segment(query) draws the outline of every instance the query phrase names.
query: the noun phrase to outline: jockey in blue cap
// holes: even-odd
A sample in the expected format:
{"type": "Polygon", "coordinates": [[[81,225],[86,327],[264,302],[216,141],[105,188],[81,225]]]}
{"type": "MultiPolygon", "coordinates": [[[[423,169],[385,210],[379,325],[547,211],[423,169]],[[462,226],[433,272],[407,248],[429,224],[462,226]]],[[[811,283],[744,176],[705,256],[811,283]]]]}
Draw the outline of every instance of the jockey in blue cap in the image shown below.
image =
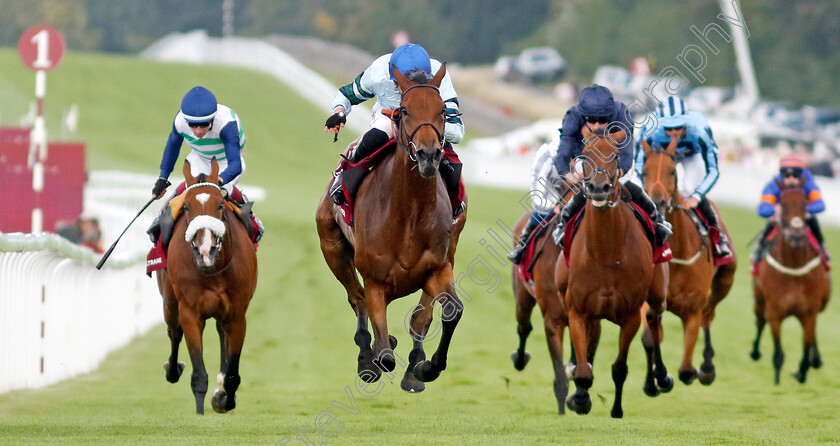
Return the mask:
{"type": "MultiPolygon", "coordinates": [[[[192,149],[185,159],[190,162],[191,174],[195,176],[202,174],[209,175],[211,171],[211,159],[216,158],[220,170],[219,177],[219,185],[231,199],[250,211],[251,204],[236,186],[247,168],[242,154],[245,144],[245,135],[238,115],[230,108],[217,102],[212,92],[204,87],[196,86],[189,90],[182,99],[180,111],[175,115],[169,137],[166,143],[160,166],[160,176],[156,181],[151,193],[157,200],[164,195],[169,184],[168,179],[178,159],[182,143],[186,141],[192,149]]],[[[251,239],[257,243],[265,231],[261,222],[251,212],[252,220],[256,225],[251,239]]],[[[147,231],[156,243],[160,230],[160,216],[147,231]]]]}
{"type": "MultiPolygon", "coordinates": [[[[563,177],[562,181],[568,185],[578,185],[581,179],[580,175],[570,169],[571,160],[581,155],[584,146],[583,141],[582,130],[585,126],[594,133],[605,130],[608,126],[617,127],[625,132],[625,137],[618,144],[620,180],[630,193],[632,200],[644,210],[655,224],[655,238],[658,245],[663,245],[671,233],[671,226],[658,211],[655,205],[642,188],[624,177],[631,170],[633,161],[632,145],[633,125],[625,104],[614,99],[610,90],[596,83],[581,91],[579,104],[572,106],[567,112],[563,120],[558,150],[554,160],[554,166],[558,175],[563,177]]],[[[560,232],[571,217],[575,215],[583,206],[586,200],[581,188],[565,206],[561,213],[560,232]]],[[[515,264],[521,261],[527,239],[536,224],[533,217],[526,227],[521,238],[522,242],[508,256],[515,264]]]]}
{"type": "MultiPolygon", "coordinates": [[[[710,225],[716,227],[720,236],[717,244],[714,248],[714,255],[719,258],[731,256],[729,242],[706,196],[718,179],[719,173],[717,156],[719,151],[714,140],[710,126],[703,114],[690,110],[682,99],[676,96],[670,96],[660,102],[656,111],[652,113],[649,122],[656,123],[643,129],[642,134],[652,149],[666,148],[674,138],[678,141],[676,149],[675,164],[682,164],[683,172],[679,179],[679,190],[683,200],[680,205],[686,208],[699,210],[710,225]]],[[[640,179],[644,181],[643,172],[645,152],[642,148],[640,139],[637,147],[635,169],[640,179]]]]}
{"type": "MultiPolygon", "coordinates": [[[[439,61],[431,59],[423,47],[414,43],[406,43],[390,53],[379,57],[352,82],[339,88],[332,103],[333,114],[326,120],[325,131],[337,134],[346,122],[346,116],[353,106],[376,97],[370,124],[371,128],[364,134],[348,156],[349,161],[358,162],[370,155],[394,137],[392,120],[380,112],[384,109],[399,109],[402,93],[398,89],[393,74],[394,67],[410,80],[420,83],[425,83],[443,66],[439,61]]],[[[451,144],[460,143],[464,136],[464,125],[460,117],[459,102],[448,70],[442,80],[439,91],[445,105],[446,120],[443,135],[446,142],[444,150],[451,159],[457,159],[451,144]]],[[[461,167],[460,163],[448,162],[442,164],[441,175],[451,194],[453,185],[457,190],[461,167]]],[[[342,178],[343,172],[339,172],[332,185],[329,193],[335,203],[341,205],[344,201],[344,193],[342,189],[342,178]]],[[[355,181],[347,186],[352,196],[361,183],[361,176],[353,175],[355,181]]],[[[464,203],[453,203],[453,216],[463,212],[464,203]]]]}

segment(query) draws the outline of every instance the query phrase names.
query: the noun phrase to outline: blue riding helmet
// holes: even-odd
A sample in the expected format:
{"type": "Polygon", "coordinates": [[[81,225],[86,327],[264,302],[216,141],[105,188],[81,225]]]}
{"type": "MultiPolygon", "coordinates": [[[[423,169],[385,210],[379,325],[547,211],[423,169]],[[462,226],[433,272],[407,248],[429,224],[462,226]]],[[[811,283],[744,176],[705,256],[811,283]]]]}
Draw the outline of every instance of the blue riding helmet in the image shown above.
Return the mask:
{"type": "Polygon", "coordinates": [[[610,90],[597,84],[584,88],[580,95],[579,110],[584,117],[605,117],[612,116],[616,109],[613,96],[610,90]]]}
{"type": "Polygon", "coordinates": [[[676,96],[669,96],[661,101],[658,106],[657,116],[661,127],[672,128],[685,126],[688,120],[688,107],[682,99],[676,96]]]}
{"type": "Polygon", "coordinates": [[[423,47],[417,44],[411,43],[407,43],[395,49],[391,56],[389,64],[389,71],[392,80],[395,80],[393,73],[395,67],[404,74],[414,70],[422,71],[431,74],[431,64],[429,55],[423,47]]]}
{"type": "Polygon", "coordinates": [[[211,121],[214,117],[217,110],[217,102],[215,97],[212,92],[205,88],[197,85],[187,92],[183,98],[181,104],[181,112],[186,120],[191,123],[201,123],[211,121]]]}

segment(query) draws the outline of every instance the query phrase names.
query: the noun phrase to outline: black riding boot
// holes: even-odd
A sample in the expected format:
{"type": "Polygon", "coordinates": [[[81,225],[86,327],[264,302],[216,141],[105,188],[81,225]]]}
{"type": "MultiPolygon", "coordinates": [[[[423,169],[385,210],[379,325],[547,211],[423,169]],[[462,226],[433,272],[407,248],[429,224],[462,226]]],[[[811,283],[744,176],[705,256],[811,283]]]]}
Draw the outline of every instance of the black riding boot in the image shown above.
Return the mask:
{"type": "Polygon", "coordinates": [[[545,224],[546,221],[551,214],[543,214],[537,211],[533,211],[531,217],[526,225],[518,243],[512,252],[508,254],[508,258],[513,263],[518,265],[522,262],[526,248],[529,242],[534,229],[540,224],[545,224]]]}
{"type": "Polygon", "coordinates": [[[831,256],[828,252],[818,220],[815,216],[811,216],[806,219],[806,222],[817,240],[819,244],[821,250],[826,258],[830,260],[831,256]]]}
{"type": "Polygon", "coordinates": [[[750,258],[752,264],[757,264],[764,256],[769,246],[767,239],[767,237],[774,226],[774,224],[768,220],[758,237],[758,241],[754,250],[750,258]]]}
{"type": "Polygon", "coordinates": [[[459,187],[462,168],[462,164],[453,163],[447,160],[442,160],[440,166],[439,171],[447,189],[447,193],[450,199],[454,218],[461,214],[466,208],[466,203],[458,199],[459,195],[459,187]]]}
{"type": "Polygon", "coordinates": [[[714,246],[714,256],[718,258],[722,258],[730,256],[732,254],[729,246],[729,241],[720,225],[715,212],[706,197],[703,197],[700,201],[697,207],[707,220],[708,224],[715,227],[718,231],[719,237],[718,243],[714,246]]]}
{"type": "Polygon", "coordinates": [[[558,222],[558,226],[555,230],[558,235],[554,238],[558,246],[562,246],[562,241],[565,231],[565,227],[569,220],[583,208],[586,202],[586,199],[581,189],[571,197],[573,198],[563,207],[560,216],[560,221],[558,222]]]}
{"type": "Polygon", "coordinates": [[[672,228],[670,223],[666,221],[664,216],[658,210],[654,202],[649,197],[641,187],[630,181],[623,184],[629,192],[633,202],[641,207],[647,214],[654,224],[655,236],[655,241],[658,246],[663,246],[672,233],[672,228]]]}
{"type": "MultiPolygon", "coordinates": [[[[374,128],[364,134],[361,139],[347,159],[352,163],[356,163],[371,155],[389,141],[388,135],[381,130],[374,128]]],[[[329,194],[336,205],[342,205],[345,200],[342,182],[344,172],[339,170],[330,189],[329,194]]],[[[355,195],[355,191],[350,191],[351,195],[355,195]]]]}

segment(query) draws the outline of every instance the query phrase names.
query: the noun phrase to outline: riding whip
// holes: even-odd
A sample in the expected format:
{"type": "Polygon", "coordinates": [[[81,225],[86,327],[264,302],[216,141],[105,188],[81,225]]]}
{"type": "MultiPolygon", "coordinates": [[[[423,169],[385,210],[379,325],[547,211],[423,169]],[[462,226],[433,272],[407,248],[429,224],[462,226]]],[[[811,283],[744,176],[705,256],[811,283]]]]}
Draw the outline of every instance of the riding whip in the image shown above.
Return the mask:
{"type": "MultiPolygon", "coordinates": [[[[115,248],[117,244],[128,229],[136,220],[158,197],[152,197],[142,208],[138,213],[131,221],[114,242],[103,256],[99,263],[97,264],[96,269],[100,270],[115,248]]],[[[171,184],[167,180],[167,187],[171,184]]]]}

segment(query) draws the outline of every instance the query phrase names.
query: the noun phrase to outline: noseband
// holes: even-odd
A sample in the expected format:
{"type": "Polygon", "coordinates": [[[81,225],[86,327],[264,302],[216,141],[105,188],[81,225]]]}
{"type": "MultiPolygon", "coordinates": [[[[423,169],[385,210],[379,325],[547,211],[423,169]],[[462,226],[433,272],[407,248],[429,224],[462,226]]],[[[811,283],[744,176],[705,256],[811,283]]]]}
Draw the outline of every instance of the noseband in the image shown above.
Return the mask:
{"type": "MultiPolygon", "coordinates": [[[[416,162],[416,155],[417,149],[416,145],[412,140],[422,126],[429,126],[433,128],[442,148],[445,143],[443,132],[437,128],[435,124],[429,121],[418,124],[410,133],[400,124],[399,129],[400,140],[405,139],[405,143],[400,145],[406,153],[411,161],[416,162]]],[[[402,116],[407,112],[402,105],[402,101],[407,94],[413,89],[418,88],[432,88],[439,93],[439,89],[433,85],[425,84],[416,84],[406,89],[401,95],[401,107],[391,116],[395,125],[402,120],[402,116]]]]}

